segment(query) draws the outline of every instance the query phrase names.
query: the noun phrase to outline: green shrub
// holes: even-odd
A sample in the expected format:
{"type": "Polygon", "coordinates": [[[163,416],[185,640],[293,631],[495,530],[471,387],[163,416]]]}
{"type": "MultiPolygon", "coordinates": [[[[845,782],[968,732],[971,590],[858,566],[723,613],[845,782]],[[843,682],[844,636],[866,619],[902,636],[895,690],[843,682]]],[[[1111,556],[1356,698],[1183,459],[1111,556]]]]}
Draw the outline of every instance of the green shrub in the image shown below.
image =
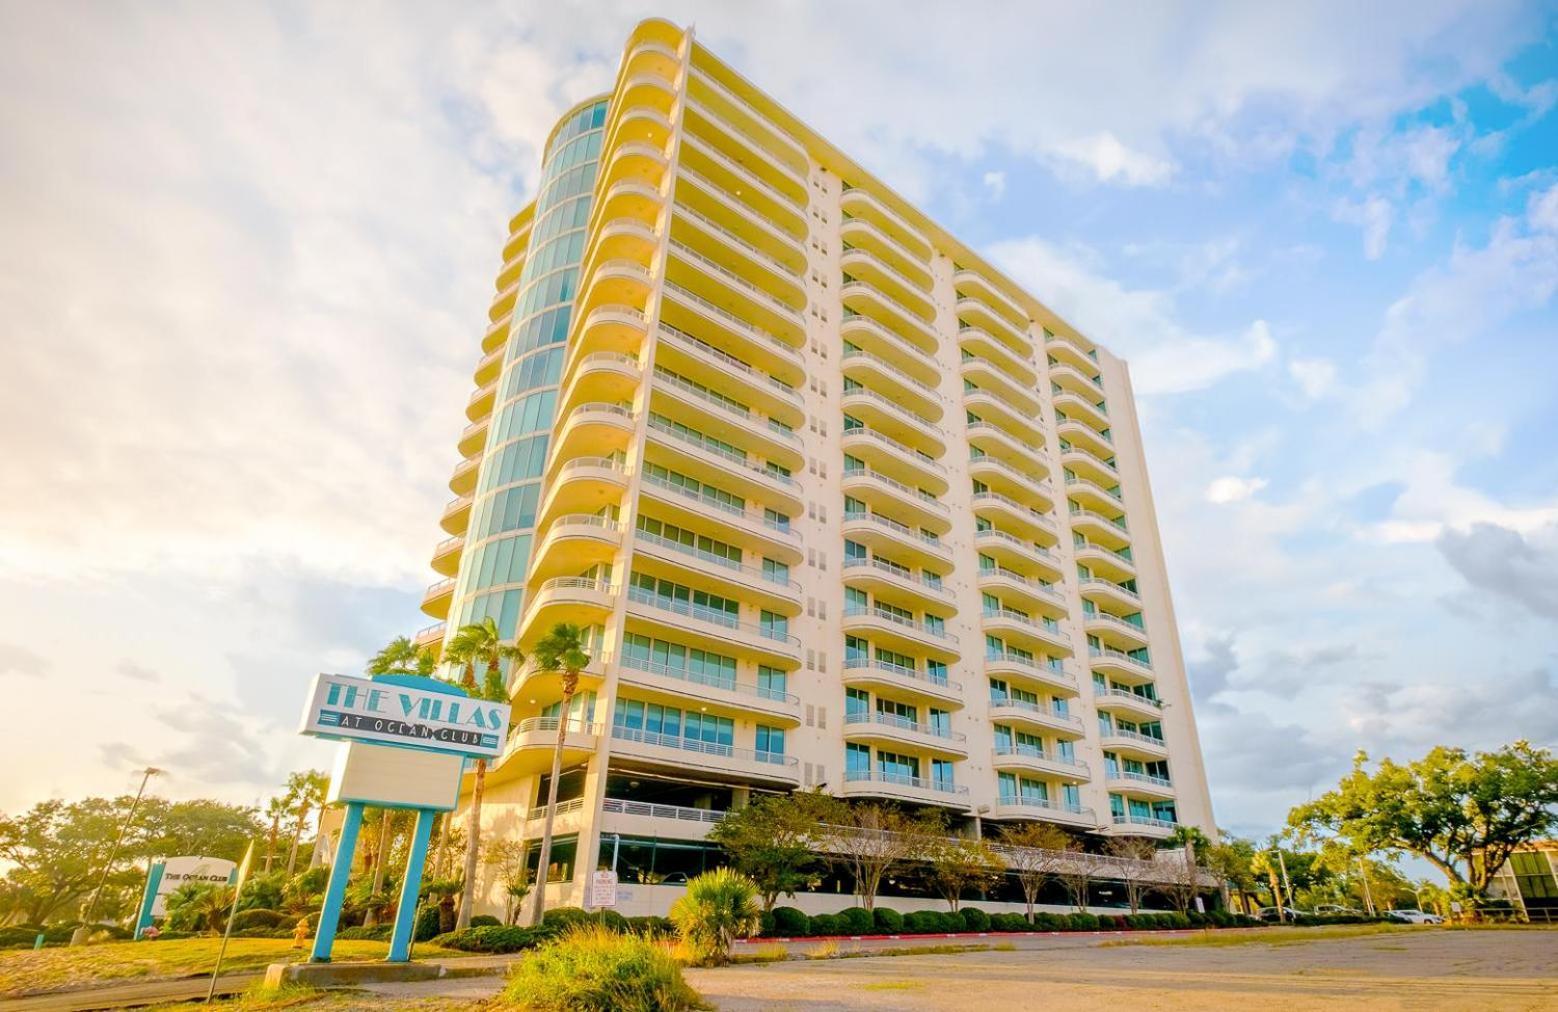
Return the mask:
{"type": "Polygon", "coordinates": [[[1099,920],[1101,928],[1105,930],[1124,930],[1128,927],[1127,915],[1112,914],[1108,915],[1100,915],[1099,920]]]}
{"type": "Polygon", "coordinates": [[[592,919],[590,913],[578,907],[561,907],[545,910],[542,920],[543,925],[560,931],[564,929],[575,925],[589,923],[592,919]]]}
{"type": "Polygon", "coordinates": [[[939,933],[945,931],[941,911],[919,910],[904,915],[903,922],[905,932],[917,934],[926,934],[939,933]]]}
{"type": "Polygon", "coordinates": [[[760,912],[756,887],[749,878],[727,867],[706,872],[690,880],[684,894],[673,903],[669,914],[682,940],[700,961],[708,965],[721,965],[727,961],[730,948],[735,939],[753,936],[760,926],[760,912]]]}
{"type": "Polygon", "coordinates": [[[346,940],[365,940],[384,941],[389,939],[393,930],[393,924],[381,924],[370,927],[362,926],[354,926],[337,931],[336,938],[346,940]]]}
{"type": "Polygon", "coordinates": [[[841,933],[853,935],[868,934],[872,932],[874,924],[872,913],[860,907],[851,907],[842,911],[837,915],[841,926],[841,933]]]}
{"type": "Polygon", "coordinates": [[[1041,931],[1056,931],[1065,930],[1067,926],[1062,915],[1045,912],[1035,912],[1032,930],[1041,931]]]}
{"type": "Polygon", "coordinates": [[[1097,916],[1090,913],[1073,913],[1068,916],[1070,930],[1089,931],[1098,930],[1099,920],[1097,916]]]}
{"type": "Polygon", "coordinates": [[[1170,919],[1170,924],[1172,928],[1179,929],[1186,929],[1190,927],[1191,923],[1187,915],[1178,912],[1167,915],[1170,919]]]}
{"type": "Polygon", "coordinates": [[[628,928],[631,932],[641,935],[668,935],[674,932],[674,926],[669,918],[656,916],[640,916],[626,919],[628,928]]]}
{"type": "Polygon", "coordinates": [[[661,945],[642,936],[618,933],[599,925],[572,927],[566,934],[525,955],[514,966],[500,1000],[505,1003],[542,1012],[676,1012],[708,1008],[686,982],[674,957],[661,945]]]}
{"type": "Polygon", "coordinates": [[[232,925],[234,932],[252,928],[273,928],[281,924],[284,920],[288,920],[290,924],[295,924],[295,919],[274,909],[252,908],[239,911],[232,919],[232,925]]]}
{"type": "Polygon", "coordinates": [[[883,934],[898,934],[904,931],[904,917],[899,911],[889,908],[877,907],[872,911],[873,927],[875,932],[883,934]]]}
{"type": "Polygon", "coordinates": [[[628,919],[617,911],[604,908],[595,912],[591,916],[591,921],[615,931],[622,933],[629,931],[628,919]]]}
{"type": "Polygon", "coordinates": [[[498,954],[517,952],[532,948],[539,944],[556,936],[557,931],[546,927],[537,928],[497,925],[489,925],[459,930],[438,935],[429,940],[435,945],[461,951],[498,954]]]}
{"type": "Polygon", "coordinates": [[[837,914],[820,914],[812,916],[809,920],[808,934],[814,936],[831,936],[843,933],[843,926],[837,914]]]}
{"type": "Polygon", "coordinates": [[[501,925],[500,919],[491,915],[475,915],[471,918],[470,927],[494,926],[501,925]]]}
{"type": "Polygon", "coordinates": [[[961,923],[961,930],[971,932],[982,932],[990,930],[991,918],[986,912],[974,907],[964,907],[958,913],[961,923]]]}
{"type": "Polygon", "coordinates": [[[419,910],[416,917],[413,935],[415,942],[425,942],[429,941],[439,934],[441,925],[440,910],[436,905],[424,905],[419,910]]]}
{"type": "Polygon", "coordinates": [[[810,933],[809,917],[802,911],[797,908],[785,906],[775,907],[772,912],[773,924],[773,934],[778,937],[797,937],[804,936],[810,933]]]}
{"type": "Polygon", "coordinates": [[[1021,914],[1003,912],[990,915],[990,929],[995,931],[1008,932],[1020,932],[1028,929],[1026,918],[1021,914]]]}

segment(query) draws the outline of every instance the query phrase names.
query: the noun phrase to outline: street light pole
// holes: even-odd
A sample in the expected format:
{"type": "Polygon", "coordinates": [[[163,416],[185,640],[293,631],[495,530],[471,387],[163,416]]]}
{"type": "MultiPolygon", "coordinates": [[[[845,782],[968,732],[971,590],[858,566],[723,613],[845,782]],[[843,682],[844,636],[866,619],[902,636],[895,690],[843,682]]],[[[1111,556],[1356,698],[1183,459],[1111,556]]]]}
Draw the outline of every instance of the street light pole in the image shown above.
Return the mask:
{"type": "Polygon", "coordinates": [[[129,811],[121,824],[112,849],[103,869],[98,883],[90,897],[82,915],[83,924],[73,932],[70,945],[82,944],[90,931],[90,920],[101,891],[120,850],[126,834],[132,822],[151,776],[163,774],[163,770],[149,766],[141,771],[143,775],[139,788],[129,811]]]}

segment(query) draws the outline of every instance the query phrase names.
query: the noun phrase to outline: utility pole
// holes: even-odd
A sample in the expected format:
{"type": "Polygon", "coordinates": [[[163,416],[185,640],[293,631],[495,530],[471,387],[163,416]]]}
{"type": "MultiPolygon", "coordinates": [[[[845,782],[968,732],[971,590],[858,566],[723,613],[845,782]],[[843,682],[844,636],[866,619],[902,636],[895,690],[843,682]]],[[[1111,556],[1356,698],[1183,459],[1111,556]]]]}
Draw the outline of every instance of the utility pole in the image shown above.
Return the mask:
{"type": "Polygon", "coordinates": [[[82,915],[83,924],[72,933],[70,945],[82,944],[90,932],[91,916],[107,877],[120,850],[125,836],[132,822],[151,777],[163,773],[160,769],[150,766],[142,770],[143,777],[131,807],[120,827],[109,856],[104,866],[98,883],[90,897],[82,915]]]}

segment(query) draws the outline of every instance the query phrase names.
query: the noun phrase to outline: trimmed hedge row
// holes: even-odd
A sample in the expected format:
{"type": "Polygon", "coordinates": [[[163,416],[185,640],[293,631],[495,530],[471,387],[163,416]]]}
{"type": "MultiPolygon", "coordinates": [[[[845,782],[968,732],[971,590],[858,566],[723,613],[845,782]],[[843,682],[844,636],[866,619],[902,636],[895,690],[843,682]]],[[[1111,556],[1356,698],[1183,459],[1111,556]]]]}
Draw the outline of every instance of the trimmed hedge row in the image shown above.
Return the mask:
{"type": "Polygon", "coordinates": [[[793,937],[876,934],[943,934],[994,931],[1007,932],[1036,931],[1161,930],[1207,927],[1255,926],[1261,922],[1225,911],[1186,914],[1172,913],[1104,914],[1079,913],[1067,914],[1036,913],[1031,925],[1022,913],[989,913],[974,907],[964,907],[958,912],[922,910],[905,913],[881,907],[869,912],[855,906],[835,914],[808,915],[794,907],[777,907],[764,920],[762,935],[769,937],[793,937]]]}
{"type": "MultiPolygon", "coordinates": [[[[599,924],[620,933],[665,935],[675,933],[669,918],[651,916],[627,918],[612,910],[589,912],[572,906],[545,911],[542,926],[533,928],[499,925],[483,925],[437,935],[431,939],[432,944],[461,951],[500,954],[522,951],[533,947],[560,934],[574,924],[599,924]]],[[[349,937],[343,932],[337,937],[349,937]]]]}

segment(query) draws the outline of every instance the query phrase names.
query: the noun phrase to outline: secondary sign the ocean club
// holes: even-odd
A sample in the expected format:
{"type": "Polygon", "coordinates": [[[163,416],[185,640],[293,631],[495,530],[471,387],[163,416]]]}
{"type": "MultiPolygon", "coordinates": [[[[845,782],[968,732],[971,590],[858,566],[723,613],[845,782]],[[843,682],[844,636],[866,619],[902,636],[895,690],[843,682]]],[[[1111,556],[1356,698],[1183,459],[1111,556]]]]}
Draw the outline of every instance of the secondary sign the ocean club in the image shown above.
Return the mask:
{"type": "Polygon", "coordinates": [[[363,741],[495,759],[501,752],[510,714],[510,705],[379,681],[335,674],[316,675],[302,722],[301,733],[334,739],[363,741]]]}

